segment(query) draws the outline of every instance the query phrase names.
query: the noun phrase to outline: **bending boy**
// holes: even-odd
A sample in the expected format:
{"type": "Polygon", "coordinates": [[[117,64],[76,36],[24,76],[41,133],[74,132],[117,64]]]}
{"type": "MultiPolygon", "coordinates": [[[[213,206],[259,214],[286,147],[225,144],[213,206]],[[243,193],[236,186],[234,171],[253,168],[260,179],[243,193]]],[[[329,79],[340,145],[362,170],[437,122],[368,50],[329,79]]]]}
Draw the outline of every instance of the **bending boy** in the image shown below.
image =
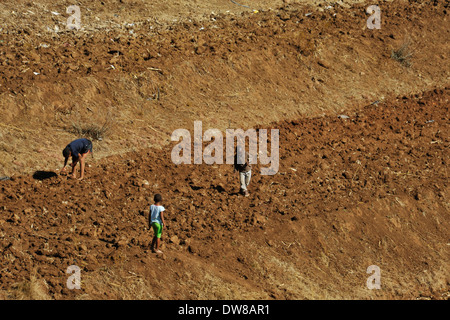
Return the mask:
{"type": "Polygon", "coordinates": [[[83,139],[78,139],[73,141],[67,145],[63,151],[63,155],[65,159],[63,168],[62,168],[61,172],[64,172],[68,161],[68,157],[72,156],[72,162],[71,166],[72,166],[71,178],[74,179],[76,178],[75,171],[76,165],[79,161],[80,165],[80,178],[77,180],[82,180],[84,177],[85,164],[85,160],[88,154],[93,152],[92,146],[92,142],[85,138],[81,138],[83,139]]]}

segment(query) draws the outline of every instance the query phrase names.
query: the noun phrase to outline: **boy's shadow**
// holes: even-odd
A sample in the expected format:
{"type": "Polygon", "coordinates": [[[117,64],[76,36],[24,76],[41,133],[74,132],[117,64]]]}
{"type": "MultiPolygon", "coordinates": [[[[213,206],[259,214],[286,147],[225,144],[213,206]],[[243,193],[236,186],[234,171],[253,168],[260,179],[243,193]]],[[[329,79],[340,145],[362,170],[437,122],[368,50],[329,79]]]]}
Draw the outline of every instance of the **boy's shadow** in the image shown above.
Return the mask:
{"type": "Polygon", "coordinates": [[[51,178],[57,176],[57,174],[55,172],[51,171],[37,171],[33,173],[33,178],[37,180],[43,180],[51,178]]]}
{"type": "Polygon", "coordinates": [[[220,185],[211,185],[211,188],[219,192],[220,193],[227,191],[220,185]]]}
{"type": "MultiPolygon", "coordinates": [[[[226,188],[225,190],[221,185],[211,185],[211,188],[219,192],[220,193],[222,193],[227,192],[226,188]]],[[[228,192],[229,196],[239,196],[240,194],[240,192],[239,191],[235,191],[233,192],[228,192]]]]}

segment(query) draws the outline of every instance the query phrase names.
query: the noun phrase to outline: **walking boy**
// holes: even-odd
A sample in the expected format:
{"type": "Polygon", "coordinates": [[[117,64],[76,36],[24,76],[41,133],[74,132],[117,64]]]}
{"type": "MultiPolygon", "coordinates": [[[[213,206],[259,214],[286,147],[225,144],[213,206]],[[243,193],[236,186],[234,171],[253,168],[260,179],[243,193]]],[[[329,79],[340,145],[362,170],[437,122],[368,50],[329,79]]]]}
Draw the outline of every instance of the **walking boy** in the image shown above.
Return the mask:
{"type": "Polygon", "coordinates": [[[155,203],[150,206],[149,227],[153,228],[155,234],[152,242],[151,247],[152,252],[157,253],[163,253],[159,250],[160,242],[163,226],[165,226],[164,215],[165,208],[161,205],[162,203],[162,197],[159,193],[154,196],[154,201],[155,203]]]}
{"type": "Polygon", "coordinates": [[[245,150],[245,149],[240,146],[239,145],[236,149],[234,164],[234,170],[239,172],[240,186],[240,193],[246,196],[250,196],[247,188],[250,182],[251,176],[251,167],[249,155],[245,150]]]}
{"type": "Polygon", "coordinates": [[[78,180],[82,180],[84,177],[85,164],[85,160],[88,154],[93,152],[92,146],[92,142],[85,138],[81,138],[83,139],[78,139],[73,141],[67,145],[63,151],[63,155],[65,159],[63,168],[62,168],[61,172],[64,172],[68,161],[68,157],[72,156],[72,162],[71,166],[72,166],[71,178],[74,179],[76,178],[75,171],[76,165],[79,161],[80,165],[80,170],[81,174],[78,180]]]}

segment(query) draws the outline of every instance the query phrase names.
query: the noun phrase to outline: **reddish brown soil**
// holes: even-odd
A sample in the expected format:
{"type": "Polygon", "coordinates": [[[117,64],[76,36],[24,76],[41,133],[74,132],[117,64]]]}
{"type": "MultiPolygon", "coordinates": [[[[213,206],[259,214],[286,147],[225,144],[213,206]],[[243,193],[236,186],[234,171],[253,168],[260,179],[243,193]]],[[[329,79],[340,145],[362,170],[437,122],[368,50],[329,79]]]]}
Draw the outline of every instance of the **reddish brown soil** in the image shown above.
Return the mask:
{"type": "Polygon", "coordinates": [[[22,176],[0,183],[0,249],[2,253],[0,283],[4,297],[17,297],[17,292],[32,275],[36,287],[39,283],[46,297],[58,299],[77,298],[97,299],[108,298],[205,299],[248,298],[302,299],[307,298],[410,299],[423,297],[448,298],[449,228],[449,190],[447,166],[449,161],[449,108],[450,88],[367,106],[359,111],[347,113],[349,119],[327,116],[276,123],[270,127],[280,129],[280,171],[274,176],[261,176],[256,165],[250,187],[251,195],[247,198],[237,195],[237,180],[230,165],[173,165],[170,158],[171,146],[107,158],[88,168],[86,180],[80,182],[57,176],[42,180],[22,176]],[[149,252],[148,247],[152,234],[146,227],[146,217],[151,198],[157,192],[164,196],[168,223],[163,238],[165,255],[159,257],[149,252]],[[82,267],[82,289],[72,291],[66,288],[66,268],[74,264],[82,267]],[[381,268],[381,290],[366,289],[366,268],[374,264],[381,268]]]}
{"type": "Polygon", "coordinates": [[[382,29],[366,29],[367,5],[378,2],[346,1],[327,10],[328,1],[265,0],[240,2],[255,5],[257,13],[224,0],[196,1],[80,0],[83,30],[65,31],[65,8],[73,2],[41,0],[20,2],[8,0],[0,2],[0,175],[13,177],[0,183],[0,299],[449,299],[449,190],[447,166],[449,161],[449,1],[381,1],[382,29]],[[194,121],[201,120],[204,128],[276,128],[280,130],[280,170],[275,176],[260,176],[259,165],[254,166],[249,198],[239,197],[237,177],[229,165],[177,165],[172,164],[170,135],[177,128],[192,129],[194,121]],[[73,181],[57,174],[62,164],[61,149],[77,136],[72,128],[106,124],[108,131],[94,143],[95,159],[89,158],[85,181],[73,181]],[[148,208],[155,192],[164,195],[168,226],[163,235],[163,255],[157,256],[148,250],[153,234],[147,227],[148,208]],[[381,268],[381,290],[368,290],[366,269],[373,264],[381,268]],[[81,290],[69,290],[66,286],[69,265],[81,267],[81,290]],[[409,42],[412,55],[407,65],[391,58],[392,51],[409,42]]]}

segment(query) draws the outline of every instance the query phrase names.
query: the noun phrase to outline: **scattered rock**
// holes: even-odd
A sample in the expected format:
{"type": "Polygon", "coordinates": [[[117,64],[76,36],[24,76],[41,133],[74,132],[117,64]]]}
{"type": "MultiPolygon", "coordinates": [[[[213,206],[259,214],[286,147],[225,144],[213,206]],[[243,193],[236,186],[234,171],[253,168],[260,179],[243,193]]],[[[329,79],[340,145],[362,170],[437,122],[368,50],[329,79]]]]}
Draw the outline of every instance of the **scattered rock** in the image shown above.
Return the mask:
{"type": "Polygon", "coordinates": [[[191,243],[188,247],[188,251],[191,253],[194,253],[192,254],[198,253],[198,250],[196,246],[192,244],[191,243]]]}
{"type": "Polygon", "coordinates": [[[180,243],[180,241],[177,235],[173,235],[175,236],[170,237],[169,241],[172,243],[176,244],[177,245],[181,244],[180,243]]]}

